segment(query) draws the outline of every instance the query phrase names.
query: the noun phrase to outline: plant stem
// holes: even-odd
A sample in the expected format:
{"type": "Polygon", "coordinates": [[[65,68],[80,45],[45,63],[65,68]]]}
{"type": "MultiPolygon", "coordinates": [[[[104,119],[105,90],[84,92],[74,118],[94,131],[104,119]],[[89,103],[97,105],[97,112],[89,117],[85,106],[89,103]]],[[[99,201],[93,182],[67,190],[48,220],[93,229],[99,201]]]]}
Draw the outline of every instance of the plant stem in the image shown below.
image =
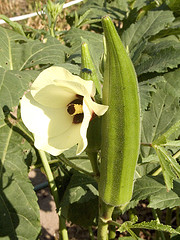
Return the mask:
{"type": "Polygon", "coordinates": [[[79,167],[70,161],[69,160],[68,158],[67,160],[65,156],[59,156],[59,159],[65,164],[77,170],[78,171],[80,171],[89,176],[93,177],[94,174],[83,169],[79,167]]]}
{"type": "Polygon", "coordinates": [[[94,174],[97,178],[100,176],[98,165],[97,158],[97,152],[87,152],[88,156],[90,160],[91,164],[94,174]]]}
{"type": "Polygon", "coordinates": [[[68,240],[68,238],[69,240],[67,231],[66,226],[66,220],[61,214],[61,212],[59,212],[59,240],[68,240]]]}
{"type": "MultiPolygon", "coordinates": [[[[158,224],[159,222],[160,224],[160,220],[157,213],[155,209],[152,209],[152,213],[154,217],[158,224]]],[[[161,231],[159,231],[160,235],[161,235],[161,239],[163,240],[167,240],[166,239],[163,232],[161,231]]]]}
{"type": "Polygon", "coordinates": [[[93,232],[91,227],[88,227],[90,238],[91,240],[95,240],[93,232]]]}
{"type": "Polygon", "coordinates": [[[54,30],[55,23],[51,23],[50,30],[50,35],[53,37],[55,37],[54,30]]]}
{"type": "Polygon", "coordinates": [[[142,146],[152,147],[152,144],[150,143],[141,143],[142,146]]]}
{"type": "Polygon", "coordinates": [[[108,234],[108,221],[113,220],[111,219],[114,208],[115,207],[105,204],[99,197],[99,213],[98,230],[98,238],[96,239],[101,240],[107,240],[108,234]]]}
{"type": "Polygon", "coordinates": [[[111,240],[115,239],[116,235],[116,227],[112,225],[110,225],[109,228],[109,240],[111,240]]]}
{"type": "Polygon", "coordinates": [[[173,157],[174,158],[176,159],[177,158],[180,156],[180,150],[174,154],[173,157]]]}
{"type": "MultiPolygon", "coordinates": [[[[53,195],[56,206],[56,209],[59,210],[60,204],[60,202],[57,188],[52,172],[47,159],[46,154],[44,151],[40,150],[38,150],[41,158],[42,163],[46,173],[48,180],[52,195],[53,195]]],[[[66,226],[64,216],[63,218],[60,211],[58,212],[59,218],[59,226],[60,224],[59,230],[60,240],[68,240],[68,236],[66,228],[66,226]]]]}
{"type": "Polygon", "coordinates": [[[156,176],[160,173],[162,172],[162,168],[160,166],[152,175],[152,176],[156,176]]]}
{"type": "Polygon", "coordinates": [[[127,229],[127,230],[132,237],[136,240],[140,239],[139,238],[131,229],[127,229]]]}
{"type": "Polygon", "coordinates": [[[54,180],[54,178],[50,167],[46,156],[45,152],[41,150],[38,150],[42,161],[43,166],[45,170],[49,183],[52,195],[53,195],[54,199],[54,200],[56,204],[57,210],[59,207],[59,198],[57,189],[56,184],[54,180]]]}

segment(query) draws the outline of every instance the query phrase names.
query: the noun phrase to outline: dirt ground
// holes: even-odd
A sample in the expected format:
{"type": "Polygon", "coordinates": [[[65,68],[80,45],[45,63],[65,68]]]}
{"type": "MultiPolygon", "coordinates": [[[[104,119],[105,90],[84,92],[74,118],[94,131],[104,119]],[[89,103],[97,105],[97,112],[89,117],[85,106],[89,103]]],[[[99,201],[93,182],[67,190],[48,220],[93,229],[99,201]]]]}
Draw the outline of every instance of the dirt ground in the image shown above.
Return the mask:
{"type": "MultiPolygon", "coordinates": [[[[40,237],[40,240],[51,240],[55,239],[54,237],[56,234],[58,230],[59,224],[58,216],[56,212],[56,209],[55,204],[53,198],[50,193],[50,191],[48,187],[44,188],[44,189],[37,191],[38,202],[40,209],[40,221],[42,228],[42,233],[40,237]]],[[[36,169],[34,170],[33,170],[29,173],[29,177],[32,182],[33,185],[36,186],[47,181],[46,176],[43,174],[42,174],[40,170],[36,169]]]]}
{"type": "MultiPolygon", "coordinates": [[[[49,187],[47,187],[38,191],[37,192],[38,202],[40,210],[40,221],[42,229],[42,232],[39,238],[41,240],[56,240],[58,239],[58,235],[59,223],[58,215],[56,212],[56,207],[52,196],[50,193],[49,187]]],[[[67,228],[68,232],[69,240],[89,240],[89,234],[88,230],[82,229],[81,227],[67,223],[67,228]]],[[[32,182],[33,186],[36,186],[47,181],[46,176],[38,169],[34,169],[36,170],[32,170],[29,174],[29,177],[32,182]]]]}

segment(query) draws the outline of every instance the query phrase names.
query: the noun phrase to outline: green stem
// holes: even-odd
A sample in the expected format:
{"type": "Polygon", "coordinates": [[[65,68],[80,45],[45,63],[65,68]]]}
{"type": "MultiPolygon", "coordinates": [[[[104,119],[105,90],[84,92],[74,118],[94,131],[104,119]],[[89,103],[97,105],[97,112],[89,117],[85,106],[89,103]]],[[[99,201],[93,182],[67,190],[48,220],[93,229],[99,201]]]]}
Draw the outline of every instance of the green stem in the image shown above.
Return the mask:
{"type": "Polygon", "coordinates": [[[141,143],[142,146],[152,147],[152,144],[150,143],[141,143]]]}
{"type": "Polygon", "coordinates": [[[116,227],[112,225],[110,225],[109,228],[109,240],[111,240],[115,239],[116,235],[116,227]]]}
{"type": "Polygon", "coordinates": [[[132,237],[137,240],[139,239],[137,235],[130,229],[128,228],[127,230],[132,237]]]}
{"type": "MultiPolygon", "coordinates": [[[[59,210],[60,204],[60,202],[57,188],[51,169],[49,163],[47,159],[46,154],[44,151],[40,150],[38,150],[41,158],[42,163],[46,173],[48,180],[52,195],[53,195],[56,206],[56,209],[59,210]]],[[[58,212],[59,218],[59,226],[60,224],[59,230],[60,240],[68,240],[68,236],[66,228],[65,220],[64,217],[63,218],[60,211],[58,212]]]]}
{"type": "Polygon", "coordinates": [[[90,239],[93,240],[95,240],[93,232],[91,227],[88,227],[90,239]]]}
{"type": "Polygon", "coordinates": [[[97,178],[100,176],[98,164],[97,157],[97,152],[87,152],[88,156],[90,160],[91,164],[94,174],[97,178]]]}
{"type": "Polygon", "coordinates": [[[152,175],[152,176],[156,176],[160,173],[162,172],[162,168],[160,166],[152,175]]]}
{"type": "MultiPolygon", "coordinates": [[[[158,224],[159,223],[160,225],[160,220],[158,215],[155,209],[152,209],[152,213],[154,217],[158,224]]],[[[161,235],[161,239],[164,240],[166,240],[164,233],[161,231],[159,231],[160,235],[161,235]]]]}
{"type": "Polygon", "coordinates": [[[113,220],[111,219],[114,208],[115,207],[105,204],[100,198],[99,200],[99,213],[98,230],[98,236],[97,240],[107,240],[108,234],[108,221],[113,220]]]}
{"type": "Polygon", "coordinates": [[[48,180],[52,195],[53,195],[55,203],[56,203],[56,207],[58,210],[59,206],[59,197],[56,184],[54,178],[50,167],[46,156],[45,152],[41,150],[38,150],[41,158],[42,163],[46,173],[48,180]]]}
{"type": "Polygon", "coordinates": [[[34,143],[34,139],[33,136],[28,133],[20,124],[18,121],[16,124],[16,128],[17,126],[25,135],[29,137],[29,139],[31,139],[34,143]]]}
{"type": "Polygon", "coordinates": [[[54,30],[55,23],[51,23],[50,30],[50,35],[53,37],[55,37],[54,30]]]}
{"type": "Polygon", "coordinates": [[[60,212],[59,214],[59,240],[68,240],[69,238],[68,237],[68,233],[66,227],[66,220],[61,214],[60,212]]]}
{"type": "MultiPolygon", "coordinates": [[[[43,166],[42,163],[40,163],[38,164],[33,165],[32,164],[31,169],[41,168],[43,166]]],[[[49,165],[60,162],[60,160],[59,159],[56,159],[48,161],[49,165]]]]}
{"type": "Polygon", "coordinates": [[[179,157],[180,155],[180,149],[178,152],[173,155],[174,160],[175,159],[179,157]]]}
{"type": "Polygon", "coordinates": [[[58,156],[63,163],[77,170],[78,171],[80,171],[85,174],[92,177],[95,175],[93,174],[92,173],[85,170],[79,167],[70,161],[69,160],[68,158],[67,160],[65,156],[58,156]]]}

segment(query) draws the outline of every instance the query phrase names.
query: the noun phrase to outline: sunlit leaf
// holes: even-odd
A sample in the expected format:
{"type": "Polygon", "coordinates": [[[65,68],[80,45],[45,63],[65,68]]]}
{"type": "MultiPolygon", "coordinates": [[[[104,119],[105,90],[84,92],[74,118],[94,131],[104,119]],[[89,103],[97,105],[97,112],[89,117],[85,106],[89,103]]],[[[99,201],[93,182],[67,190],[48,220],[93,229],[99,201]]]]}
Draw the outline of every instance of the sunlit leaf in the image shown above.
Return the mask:
{"type": "Polygon", "coordinates": [[[0,158],[1,162],[0,169],[0,177],[1,181],[0,192],[0,238],[7,239],[22,239],[33,240],[37,238],[40,232],[39,212],[39,208],[37,202],[37,198],[33,189],[33,187],[28,178],[28,170],[25,162],[34,155],[34,151],[29,143],[19,134],[15,130],[10,123],[7,125],[1,126],[0,131],[0,158]]]}
{"type": "MultiPolygon", "coordinates": [[[[142,128],[142,143],[151,143],[160,136],[164,133],[174,124],[180,119],[180,114],[179,99],[174,93],[174,89],[168,83],[164,82],[165,83],[159,83],[157,86],[156,92],[152,94],[152,101],[149,106],[148,110],[143,113],[142,128]]],[[[142,146],[141,151],[143,157],[147,157],[149,154],[153,153],[153,149],[149,147],[143,147],[142,146]]],[[[178,81],[177,77],[176,79],[173,79],[174,83],[178,81]]]]}
{"type": "Polygon", "coordinates": [[[28,90],[29,86],[29,83],[35,79],[39,73],[35,71],[31,70],[25,71],[5,70],[4,68],[0,68],[0,105],[1,109],[0,114],[0,119],[4,119],[4,115],[2,109],[8,109],[12,111],[12,108],[18,105],[21,97],[23,96],[24,92],[28,90]]]}
{"type": "Polygon", "coordinates": [[[154,35],[164,28],[167,24],[172,22],[174,19],[174,17],[171,11],[149,11],[145,17],[133,24],[124,32],[123,33],[121,37],[124,44],[126,48],[127,48],[131,51],[136,45],[140,45],[140,41],[141,42],[145,39],[147,39],[153,35],[154,35]]]}

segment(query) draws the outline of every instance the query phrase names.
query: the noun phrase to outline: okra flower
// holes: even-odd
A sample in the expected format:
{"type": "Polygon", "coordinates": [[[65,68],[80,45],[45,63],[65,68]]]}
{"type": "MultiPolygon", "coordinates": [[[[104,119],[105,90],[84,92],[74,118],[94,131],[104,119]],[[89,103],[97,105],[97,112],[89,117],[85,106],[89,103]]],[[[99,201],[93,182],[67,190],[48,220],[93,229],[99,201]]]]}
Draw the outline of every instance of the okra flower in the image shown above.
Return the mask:
{"type": "Polygon", "coordinates": [[[95,94],[95,87],[92,81],[86,81],[77,76],[71,74],[70,72],[63,68],[53,66],[41,72],[32,85],[30,90],[23,97],[21,101],[21,113],[22,119],[27,128],[34,134],[36,148],[43,150],[55,156],[77,144],[78,144],[76,153],[79,154],[87,147],[87,140],[86,135],[88,126],[90,121],[94,115],[102,116],[107,110],[108,106],[98,104],[93,101],[93,98],[95,94]]]}

